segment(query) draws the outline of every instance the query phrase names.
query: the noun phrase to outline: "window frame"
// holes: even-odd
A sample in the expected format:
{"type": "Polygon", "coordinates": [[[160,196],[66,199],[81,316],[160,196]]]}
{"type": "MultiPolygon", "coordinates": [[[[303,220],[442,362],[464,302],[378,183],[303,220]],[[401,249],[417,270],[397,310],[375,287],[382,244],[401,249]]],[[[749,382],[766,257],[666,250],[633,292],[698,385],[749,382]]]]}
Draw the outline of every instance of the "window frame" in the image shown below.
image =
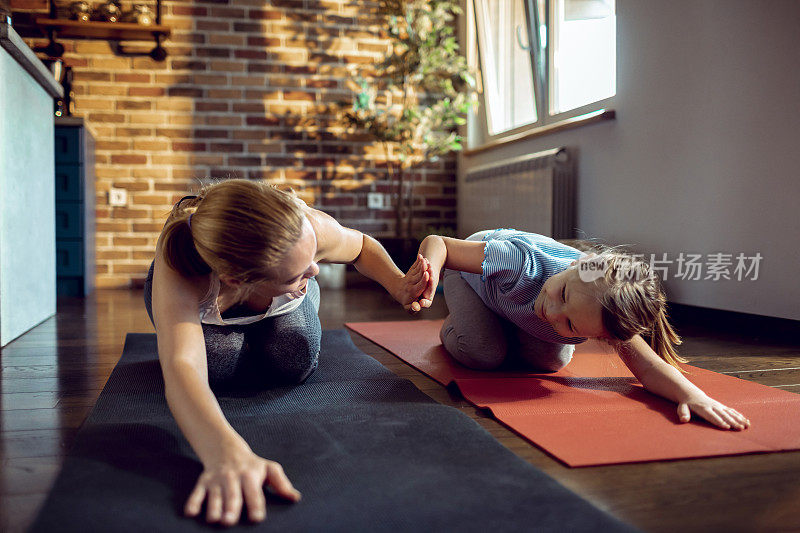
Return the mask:
{"type": "MultiPolygon", "coordinates": [[[[543,133],[559,129],[558,125],[573,122],[574,118],[613,108],[618,91],[610,97],[592,102],[570,110],[550,115],[551,90],[551,67],[553,63],[555,30],[552,25],[555,18],[556,3],[551,0],[544,0],[545,25],[547,29],[547,54],[541,55],[539,30],[536,25],[538,17],[537,0],[523,0],[528,28],[529,42],[529,51],[532,68],[537,120],[493,135],[489,133],[489,118],[487,114],[486,92],[484,88],[482,57],[479,40],[478,0],[467,0],[466,20],[467,58],[470,65],[478,72],[480,105],[476,112],[471,112],[468,121],[467,150],[479,149],[483,146],[497,143],[508,137],[517,138],[527,134],[534,135],[538,129],[543,133]],[[541,58],[541,66],[537,60],[537,56],[541,58]]],[[[615,38],[615,50],[620,40],[615,38]]],[[[615,77],[618,82],[618,67],[615,77]]]]}

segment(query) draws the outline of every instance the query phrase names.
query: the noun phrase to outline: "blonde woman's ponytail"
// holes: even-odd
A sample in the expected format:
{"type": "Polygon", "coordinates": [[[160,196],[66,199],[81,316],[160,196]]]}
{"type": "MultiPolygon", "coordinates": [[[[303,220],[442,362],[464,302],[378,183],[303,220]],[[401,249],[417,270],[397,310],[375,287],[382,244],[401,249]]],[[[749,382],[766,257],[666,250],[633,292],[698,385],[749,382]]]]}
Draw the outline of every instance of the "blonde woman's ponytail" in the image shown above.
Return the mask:
{"type": "Polygon", "coordinates": [[[185,277],[193,277],[210,273],[211,269],[198,253],[194,243],[190,222],[190,218],[197,209],[197,205],[201,199],[188,197],[182,200],[174,207],[163,230],[161,240],[164,258],[167,265],[185,277]]]}
{"type": "Polygon", "coordinates": [[[166,264],[187,278],[212,273],[223,274],[244,284],[252,284],[272,277],[275,273],[274,269],[299,240],[307,223],[303,205],[293,194],[282,191],[264,182],[241,179],[230,179],[206,186],[195,196],[184,197],[173,209],[162,233],[161,241],[166,264]]]}

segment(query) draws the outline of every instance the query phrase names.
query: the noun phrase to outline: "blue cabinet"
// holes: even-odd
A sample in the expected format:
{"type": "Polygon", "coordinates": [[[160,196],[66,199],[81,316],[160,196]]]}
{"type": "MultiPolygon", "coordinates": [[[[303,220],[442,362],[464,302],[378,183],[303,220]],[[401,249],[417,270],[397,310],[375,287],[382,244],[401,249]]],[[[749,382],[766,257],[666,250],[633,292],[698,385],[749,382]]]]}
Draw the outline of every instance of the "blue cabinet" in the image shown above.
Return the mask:
{"type": "Polygon", "coordinates": [[[94,140],[83,124],[82,119],[70,118],[56,119],[55,136],[55,201],[57,294],[65,296],[87,296],[94,288],[95,263],[94,256],[95,229],[94,216],[95,201],[94,180],[94,140]]]}

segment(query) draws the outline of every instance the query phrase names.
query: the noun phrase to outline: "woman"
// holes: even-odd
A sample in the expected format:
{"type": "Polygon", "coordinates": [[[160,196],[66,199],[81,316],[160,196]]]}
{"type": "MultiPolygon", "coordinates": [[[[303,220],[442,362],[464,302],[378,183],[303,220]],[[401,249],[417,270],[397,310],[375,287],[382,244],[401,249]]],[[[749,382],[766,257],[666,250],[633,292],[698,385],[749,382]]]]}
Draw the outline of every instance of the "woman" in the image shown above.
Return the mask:
{"type": "Polygon", "coordinates": [[[296,502],[300,497],[278,463],[257,456],[227,422],[211,388],[302,383],[316,369],[320,346],[319,289],[314,279],[320,262],[351,263],[363,274],[381,284],[399,302],[409,310],[430,280],[426,264],[420,257],[404,276],[377,241],[355,230],[343,227],[327,214],[309,207],[293,195],[260,182],[234,179],[204,188],[197,196],[185,197],[173,208],[157,244],[156,255],[145,285],[145,304],[155,327],[167,402],[181,430],[205,467],[186,503],[185,511],[190,517],[199,514],[202,504],[207,501],[207,521],[231,525],[238,522],[244,502],[252,521],[265,519],[264,483],[271,487],[278,495],[296,502]]]}

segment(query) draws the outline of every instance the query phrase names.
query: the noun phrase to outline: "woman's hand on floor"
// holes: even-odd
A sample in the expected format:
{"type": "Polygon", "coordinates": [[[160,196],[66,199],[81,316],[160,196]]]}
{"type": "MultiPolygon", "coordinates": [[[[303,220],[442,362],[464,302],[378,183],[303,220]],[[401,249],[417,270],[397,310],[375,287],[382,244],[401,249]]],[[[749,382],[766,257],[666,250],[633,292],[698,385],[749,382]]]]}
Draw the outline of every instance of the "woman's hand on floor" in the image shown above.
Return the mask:
{"type": "Polygon", "coordinates": [[[294,503],[300,500],[301,494],[292,486],[279,463],[259,457],[248,449],[240,449],[225,451],[221,459],[212,464],[206,465],[185,505],[185,515],[192,517],[197,516],[200,512],[203,502],[206,502],[206,520],[210,523],[220,523],[225,526],[230,526],[239,522],[243,504],[247,506],[249,519],[253,522],[263,521],[266,516],[266,507],[264,491],[265,486],[271,487],[276,494],[294,503]]]}
{"type": "Polygon", "coordinates": [[[750,425],[750,421],[739,412],[705,395],[691,398],[679,404],[677,409],[680,422],[685,423],[691,419],[691,412],[699,416],[714,425],[723,429],[742,430],[747,429],[750,425]]]}

